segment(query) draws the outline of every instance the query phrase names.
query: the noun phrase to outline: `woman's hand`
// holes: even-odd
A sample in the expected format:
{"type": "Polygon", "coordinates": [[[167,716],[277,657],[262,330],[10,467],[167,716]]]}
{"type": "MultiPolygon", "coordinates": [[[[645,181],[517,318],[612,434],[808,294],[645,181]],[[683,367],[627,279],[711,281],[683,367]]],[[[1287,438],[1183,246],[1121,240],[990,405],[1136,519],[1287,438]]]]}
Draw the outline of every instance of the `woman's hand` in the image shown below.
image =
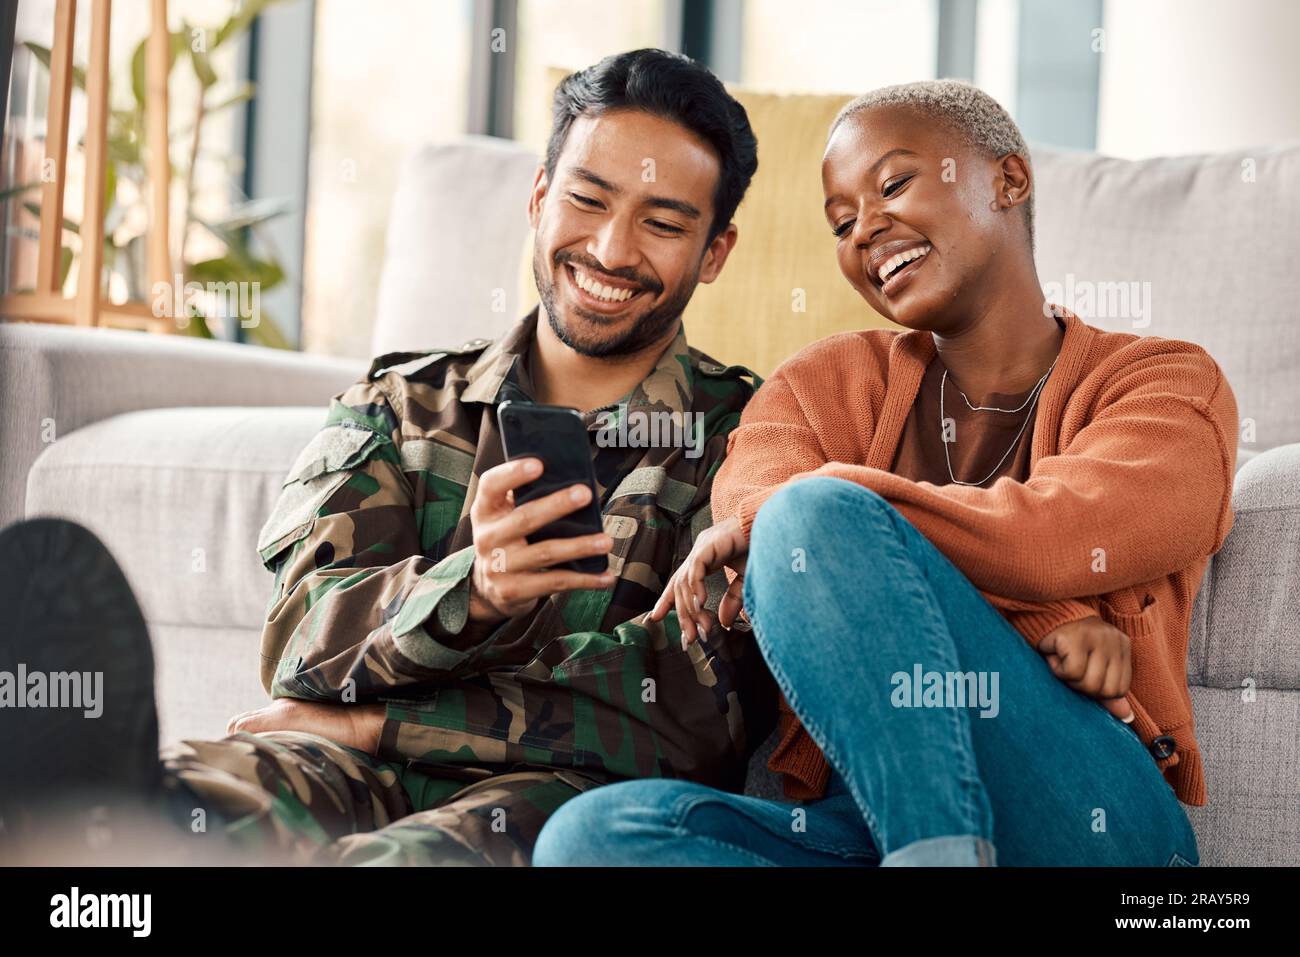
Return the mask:
{"type": "Polygon", "coordinates": [[[738,519],[732,517],[707,529],[698,536],[689,555],[673,574],[649,616],[650,621],[661,621],[675,605],[681,628],[683,650],[700,636],[709,633],[714,623],[713,615],[703,608],[708,593],[703,579],[725,566],[737,572],[719,606],[717,621],[728,629],[733,625],[738,613],[743,611],[743,585],[748,545],[738,519]]]}
{"type": "Polygon", "coordinates": [[[1124,721],[1132,720],[1133,711],[1124,696],[1129,691],[1132,674],[1130,640],[1127,634],[1095,615],[1059,626],[1042,638],[1037,649],[1045,658],[1055,676],[1080,693],[1096,699],[1114,715],[1124,721]]]}

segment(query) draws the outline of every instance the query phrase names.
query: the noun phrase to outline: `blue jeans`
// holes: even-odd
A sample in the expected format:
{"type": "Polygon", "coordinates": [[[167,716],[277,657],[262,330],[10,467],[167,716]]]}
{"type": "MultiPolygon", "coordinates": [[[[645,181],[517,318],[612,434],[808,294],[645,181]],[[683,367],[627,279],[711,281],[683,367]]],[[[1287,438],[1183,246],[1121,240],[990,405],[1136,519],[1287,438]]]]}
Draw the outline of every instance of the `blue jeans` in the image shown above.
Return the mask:
{"type": "Polygon", "coordinates": [[[793,804],[731,793],[679,779],[638,779],[597,788],[565,803],[542,829],[533,864],[784,865],[1056,865],[1159,866],[1199,864],[1195,836],[1178,799],[1135,732],[1096,702],[1070,689],[946,557],[878,495],[853,483],[818,476],[783,487],[762,506],[752,528],[744,599],[758,645],[787,700],[834,770],[824,798],[793,804]]]}

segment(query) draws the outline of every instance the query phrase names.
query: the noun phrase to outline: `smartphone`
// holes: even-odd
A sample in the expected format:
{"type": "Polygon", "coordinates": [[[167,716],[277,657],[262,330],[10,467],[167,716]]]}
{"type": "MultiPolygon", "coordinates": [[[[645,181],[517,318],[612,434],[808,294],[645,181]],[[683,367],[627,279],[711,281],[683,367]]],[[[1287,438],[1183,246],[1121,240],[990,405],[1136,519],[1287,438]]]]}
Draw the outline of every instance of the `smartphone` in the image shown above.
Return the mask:
{"type": "MultiPolygon", "coordinates": [[[[498,406],[497,414],[506,460],[535,457],[543,463],[543,472],[540,477],[515,489],[514,500],[517,506],[575,484],[587,484],[592,494],[587,504],[526,536],[529,543],[602,533],[603,529],[588,432],[577,410],[567,407],[506,401],[498,406]]],[[[601,554],[561,563],[554,567],[594,574],[605,572],[608,567],[608,555],[601,554]]]]}

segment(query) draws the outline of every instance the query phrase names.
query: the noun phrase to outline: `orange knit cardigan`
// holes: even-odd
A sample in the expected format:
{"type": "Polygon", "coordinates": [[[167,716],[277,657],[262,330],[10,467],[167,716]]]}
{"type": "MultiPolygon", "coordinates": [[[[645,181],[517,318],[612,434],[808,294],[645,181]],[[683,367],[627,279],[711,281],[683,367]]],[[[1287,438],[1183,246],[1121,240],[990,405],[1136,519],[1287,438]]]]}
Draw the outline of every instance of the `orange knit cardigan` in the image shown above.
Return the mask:
{"type": "MultiPolygon", "coordinates": [[[[888,501],[954,563],[1032,646],[1061,624],[1097,614],[1132,637],[1133,667],[1129,701],[1135,714],[1134,726],[1181,802],[1199,806],[1207,799],[1185,674],[1191,609],[1209,557],[1220,548],[1232,524],[1231,497],[1236,456],[1237,414],[1234,396],[1219,367],[1201,347],[1183,341],[1102,331],[1059,309],[1067,327],[1056,366],[1041,395],[1032,441],[1030,475],[1022,484],[1003,477],[987,488],[912,482],[889,472],[903,426],[935,347],[929,332],[872,330],[834,335],[803,349],[778,369],[747,406],[713,486],[714,519],[737,516],[747,537],[758,508],[781,484],[814,475],[840,477],[870,488],[888,501]]],[[[785,794],[794,799],[823,796],[831,767],[782,696],[780,739],[768,767],[784,775],[785,794]]]]}

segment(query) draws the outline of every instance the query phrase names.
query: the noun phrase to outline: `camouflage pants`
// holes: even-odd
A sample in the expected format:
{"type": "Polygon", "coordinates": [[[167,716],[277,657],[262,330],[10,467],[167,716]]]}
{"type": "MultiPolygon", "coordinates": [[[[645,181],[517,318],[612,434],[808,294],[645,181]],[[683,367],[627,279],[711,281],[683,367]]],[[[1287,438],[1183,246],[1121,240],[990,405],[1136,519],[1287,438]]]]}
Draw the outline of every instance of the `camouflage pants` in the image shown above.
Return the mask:
{"type": "Polygon", "coordinates": [[[284,731],[257,734],[239,733],[217,741],[185,741],[163,749],[164,786],[174,794],[173,803],[181,807],[192,795],[206,811],[220,815],[223,835],[236,845],[294,863],[358,865],[529,865],[537,836],[549,816],[564,802],[598,783],[560,769],[537,769],[480,773],[480,779],[435,775],[381,759],[314,734],[284,731]]]}

